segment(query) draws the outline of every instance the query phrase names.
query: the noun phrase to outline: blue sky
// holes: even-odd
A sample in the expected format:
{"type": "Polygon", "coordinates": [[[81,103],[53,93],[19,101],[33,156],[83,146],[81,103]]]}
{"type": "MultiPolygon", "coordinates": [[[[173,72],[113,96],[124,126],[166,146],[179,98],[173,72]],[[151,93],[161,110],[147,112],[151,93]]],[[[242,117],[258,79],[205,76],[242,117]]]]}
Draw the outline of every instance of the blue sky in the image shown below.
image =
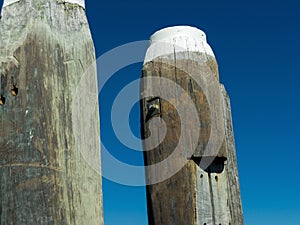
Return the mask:
{"type": "MultiPolygon", "coordinates": [[[[300,15],[300,2],[295,0],[239,1],[235,0],[229,1],[156,1],[139,1],[135,0],[121,1],[105,1],[87,0],[86,9],[95,45],[97,57],[120,45],[139,40],[147,40],[152,33],[164,27],[175,25],[189,25],[198,27],[206,32],[209,43],[213,49],[219,64],[221,82],[225,84],[231,98],[233,119],[242,196],[245,225],[292,225],[299,224],[300,214],[300,181],[299,177],[300,163],[300,137],[300,96],[299,92],[300,76],[300,31],[299,27],[300,15]]],[[[145,188],[120,185],[103,178],[103,186],[105,225],[147,225],[145,188]]],[[[137,63],[121,70],[106,84],[101,93],[100,100],[102,142],[114,156],[123,161],[135,165],[142,165],[142,155],[123,146],[114,135],[110,122],[110,112],[112,103],[119,90],[131,81],[140,78],[142,63],[137,63]]],[[[139,136],[139,109],[137,104],[131,111],[130,122],[133,133],[139,136]]]]}

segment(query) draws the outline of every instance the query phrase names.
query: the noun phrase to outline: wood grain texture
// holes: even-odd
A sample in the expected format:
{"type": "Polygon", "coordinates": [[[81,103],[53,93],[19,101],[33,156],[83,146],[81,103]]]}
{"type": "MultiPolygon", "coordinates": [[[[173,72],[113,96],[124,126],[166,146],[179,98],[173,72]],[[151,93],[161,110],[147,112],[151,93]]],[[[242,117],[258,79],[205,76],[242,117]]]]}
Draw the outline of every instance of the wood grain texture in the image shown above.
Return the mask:
{"type": "Polygon", "coordinates": [[[226,130],[225,128],[226,145],[228,157],[226,168],[227,185],[228,195],[228,203],[230,212],[230,216],[231,220],[230,223],[234,225],[234,224],[243,225],[244,223],[243,218],[243,214],[241,197],[239,180],[237,162],[235,145],[234,138],[232,119],[231,112],[230,99],[223,84],[220,86],[223,96],[223,102],[224,110],[225,124],[226,130]]]}
{"type": "MultiPolygon", "coordinates": [[[[170,163],[169,167],[146,170],[146,177],[147,181],[156,176],[163,177],[172,166],[178,164],[182,157],[186,157],[186,163],[181,170],[171,177],[162,182],[147,186],[147,198],[149,221],[149,225],[221,225],[243,225],[243,220],[237,172],[237,167],[231,121],[231,113],[229,105],[229,99],[222,85],[218,84],[217,86],[222,94],[217,98],[223,108],[224,128],[224,139],[218,153],[204,151],[211,133],[210,108],[203,90],[189,75],[196,71],[201,75],[208,66],[216,79],[219,79],[217,63],[215,58],[198,52],[196,57],[188,52],[182,52],[157,58],[144,64],[142,77],[161,77],[169,79],[179,85],[192,99],[196,107],[201,128],[197,146],[193,146],[192,142],[186,141],[180,145],[180,153],[174,153],[174,149],[179,145],[180,135],[185,135],[187,140],[191,139],[196,130],[197,123],[191,118],[187,118],[189,107],[184,105],[188,102],[185,96],[179,94],[178,90],[174,90],[169,86],[160,87],[160,95],[147,97],[141,100],[141,136],[146,139],[151,135],[156,136],[160,134],[151,132],[149,128],[152,119],[157,117],[166,123],[167,129],[165,138],[159,146],[149,151],[150,144],[146,141],[143,145],[145,151],[144,153],[145,165],[152,165],[160,162],[172,154],[179,154],[170,163]],[[149,112],[149,103],[155,98],[160,98],[160,112],[156,114],[149,112]],[[200,161],[206,157],[215,157],[214,161],[206,168],[201,168],[200,161]],[[160,97],[169,92],[175,92],[177,97],[168,101],[160,97]],[[184,133],[181,133],[181,118],[185,121],[190,129],[184,133]],[[180,116],[176,110],[179,103],[187,109],[180,116]],[[206,59],[206,65],[199,63],[197,58],[206,59]],[[178,70],[178,67],[186,70],[178,70]]],[[[143,91],[157,88],[150,82],[142,81],[141,86],[143,91]]],[[[159,140],[154,138],[153,141],[159,140]]]]}
{"type": "MultiPolygon", "coordinates": [[[[94,46],[91,37],[84,9],[77,5],[51,0],[24,0],[3,8],[0,23],[0,91],[6,99],[5,104],[0,107],[0,225],[19,225],[23,224],[38,225],[44,224],[61,225],[103,224],[101,174],[90,165],[83,156],[81,152],[92,152],[93,156],[100,165],[99,119],[97,94],[91,107],[91,118],[85,118],[85,110],[74,110],[73,104],[77,98],[76,89],[85,71],[95,60],[94,46]],[[73,115],[75,111],[81,119],[80,126],[89,127],[81,130],[84,143],[79,146],[74,133],[79,126],[74,124],[73,115]],[[12,81],[19,91],[16,97],[11,94],[11,87],[12,81]],[[92,123],[85,123],[87,119],[92,119],[92,123]]],[[[96,70],[94,66],[90,71],[90,84],[85,87],[90,89],[97,93],[96,70]]]]}

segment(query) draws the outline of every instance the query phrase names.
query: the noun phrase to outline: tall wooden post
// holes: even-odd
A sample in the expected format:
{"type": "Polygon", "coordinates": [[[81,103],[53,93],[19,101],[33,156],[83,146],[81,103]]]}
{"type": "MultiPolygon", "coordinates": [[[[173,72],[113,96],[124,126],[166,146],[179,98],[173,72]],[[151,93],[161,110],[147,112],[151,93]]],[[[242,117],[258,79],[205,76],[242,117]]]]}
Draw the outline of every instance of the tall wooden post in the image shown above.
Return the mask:
{"type": "Polygon", "coordinates": [[[142,89],[141,116],[143,144],[145,152],[146,176],[148,184],[147,193],[149,225],[243,225],[243,219],[234,142],[229,98],[223,85],[219,83],[218,67],[214,54],[206,41],[206,34],[196,28],[184,26],[177,26],[163,29],[155,33],[151,38],[151,44],[146,54],[141,85],[142,89]],[[166,127],[165,137],[159,146],[157,143],[161,138],[163,124],[163,120],[166,127]],[[196,115],[190,113],[195,109],[196,115]],[[163,81],[166,77],[170,82],[163,81]],[[158,124],[157,130],[153,127],[158,124]],[[153,120],[158,122],[151,124],[153,120]]]}
{"type": "Polygon", "coordinates": [[[96,74],[94,45],[92,41],[84,7],[84,0],[5,0],[1,13],[2,17],[0,21],[0,119],[0,225],[7,225],[85,225],[103,225],[100,162],[100,137],[96,74]]]}

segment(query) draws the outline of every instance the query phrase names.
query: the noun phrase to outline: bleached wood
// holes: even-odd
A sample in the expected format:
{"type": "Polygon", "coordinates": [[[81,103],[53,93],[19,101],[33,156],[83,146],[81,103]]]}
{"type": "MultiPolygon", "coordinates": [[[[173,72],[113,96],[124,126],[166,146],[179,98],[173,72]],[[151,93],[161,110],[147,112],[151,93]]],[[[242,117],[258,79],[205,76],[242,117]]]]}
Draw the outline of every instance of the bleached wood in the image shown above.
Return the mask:
{"type": "Polygon", "coordinates": [[[7,100],[0,108],[0,224],[6,225],[10,224],[17,225],[25,224],[32,225],[80,225],[84,224],[95,225],[103,225],[102,198],[100,164],[100,147],[99,120],[96,79],[96,68],[92,65],[95,60],[95,52],[84,8],[76,4],[62,4],[54,0],[23,0],[6,6],[2,10],[0,24],[0,90],[7,100]],[[11,94],[11,85],[13,81],[19,89],[16,97],[11,94]],[[81,82],[85,72],[90,67],[87,81],[81,82]],[[87,161],[86,155],[95,160],[91,163],[87,161]],[[83,91],[77,93],[78,85],[83,91]]]}

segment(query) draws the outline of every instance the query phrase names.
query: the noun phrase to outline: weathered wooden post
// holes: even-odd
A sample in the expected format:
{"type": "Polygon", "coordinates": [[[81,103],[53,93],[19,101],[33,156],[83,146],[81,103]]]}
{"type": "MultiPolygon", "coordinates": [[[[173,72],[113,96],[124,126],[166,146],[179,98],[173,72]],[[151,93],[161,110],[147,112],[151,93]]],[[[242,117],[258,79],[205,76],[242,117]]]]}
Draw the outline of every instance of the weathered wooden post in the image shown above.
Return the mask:
{"type": "Polygon", "coordinates": [[[219,83],[218,66],[213,52],[207,43],[205,33],[196,28],[184,26],[178,26],[163,29],[155,33],[151,38],[151,44],[147,52],[144,64],[141,86],[141,112],[142,136],[145,140],[143,144],[146,168],[148,208],[149,220],[149,225],[243,225],[243,219],[232,125],[229,98],[223,85],[219,83]],[[164,136],[163,141],[158,145],[161,136],[164,136]],[[166,132],[161,131],[166,125],[166,132]],[[166,83],[165,78],[171,81],[166,83]],[[156,121],[153,126],[152,120],[156,121]]]}
{"type": "Polygon", "coordinates": [[[94,48],[85,12],[84,0],[5,0],[1,13],[0,28],[0,161],[0,225],[39,225],[43,224],[60,225],[103,225],[101,178],[100,167],[100,147],[98,99],[94,48]],[[93,158],[93,162],[88,161],[93,158]]]}

